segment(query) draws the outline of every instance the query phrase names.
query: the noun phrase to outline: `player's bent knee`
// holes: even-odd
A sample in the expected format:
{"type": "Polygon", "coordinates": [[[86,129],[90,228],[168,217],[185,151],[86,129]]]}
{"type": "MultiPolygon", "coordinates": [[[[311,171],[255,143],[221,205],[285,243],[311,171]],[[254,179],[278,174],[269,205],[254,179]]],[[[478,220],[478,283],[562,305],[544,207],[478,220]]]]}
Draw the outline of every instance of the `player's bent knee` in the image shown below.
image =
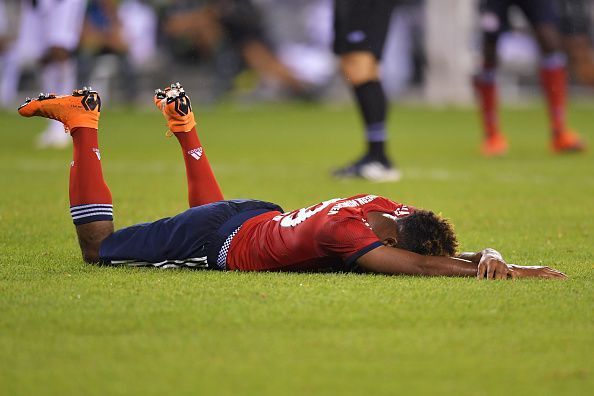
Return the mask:
{"type": "Polygon", "coordinates": [[[376,59],[372,53],[364,52],[355,52],[341,56],[340,64],[342,72],[346,80],[352,85],[359,85],[369,81],[378,80],[379,78],[379,68],[376,59]]]}
{"type": "Polygon", "coordinates": [[[99,250],[102,242],[114,232],[113,221],[97,221],[89,223],[78,225],[76,227],[78,239],[84,261],[88,263],[100,263],[100,257],[99,250]]]}
{"type": "Polygon", "coordinates": [[[83,259],[86,263],[91,264],[97,264],[100,262],[100,258],[98,254],[98,252],[84,252],[83,250],[82,255],[83,259]]]}

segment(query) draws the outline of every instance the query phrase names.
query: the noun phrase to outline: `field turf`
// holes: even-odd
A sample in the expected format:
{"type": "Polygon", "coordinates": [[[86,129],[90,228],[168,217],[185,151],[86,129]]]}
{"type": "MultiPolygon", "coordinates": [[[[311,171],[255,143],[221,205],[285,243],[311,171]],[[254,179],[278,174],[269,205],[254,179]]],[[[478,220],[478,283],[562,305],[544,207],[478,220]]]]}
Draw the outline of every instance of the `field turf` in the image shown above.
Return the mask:
{"type": "MultiPolygon", "coordinates": [[[[586,394],[594,390],[594,158],[591,151],[581,155],[555,156],[549,152],[545,115],[540,105],[505,111],[502,117],[512,145],[507,158],[487,160],[476,154],[479,138],[474,111],[456,109],[431,110],[423,107],[394,107],[390,117],[391,147],[406,177],[397,185],[334,181],[328,176],[330,168],[347,162],[361,151],[359,122],[353,108],[283,105],[242,108],[222,106],[199,113],[201,137],[226,196],[272,200],[291,210],[330,198],[363,193],[381,194],[412,205],[429,208],[453,219],[463,250],[476,250],[488,246],[498,248],[511,263],[551,265],[569,274],[568,281],[531,280],[480,282],[473,279],[402,277],[343,274],[228,273],[199,271],[110,268],[85,265],[81,260],[69,214],[67,189],[70,151],[41,151],[31,148],[35,135],[44,125],[43,119],[25,120],[8,113],[0,114],[1,136],[0,159],[0,395],[128,394],[259,395],[354,394],[380,395],[434,393],[485,395],[516,394],[586,394]]],[[[176,141],[164,138],[165,125],[156,111],[136,112],[104,106],[100,134],[104,172],[113,193],[117,227],[175,214],[186,207],[185,174],[176,141]]],[[[573,106],[570,116],[575,128],[583,132],[594,146],[594,117],[591,103],[573,106]]]]}

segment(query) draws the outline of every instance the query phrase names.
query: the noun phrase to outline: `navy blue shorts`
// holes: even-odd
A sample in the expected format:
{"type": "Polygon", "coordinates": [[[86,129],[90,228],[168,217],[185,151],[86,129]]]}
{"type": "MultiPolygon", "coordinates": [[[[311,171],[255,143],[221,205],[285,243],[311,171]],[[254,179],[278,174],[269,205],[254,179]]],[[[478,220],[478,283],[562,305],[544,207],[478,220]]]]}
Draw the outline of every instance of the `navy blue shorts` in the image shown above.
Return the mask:
{"type": "Polygon", "coordinates": [[[559,18],[555,0],[482,0],[480,4],[481,22],[481,27],[487,38],[497,38],[499,34],[509,29],[508,13],[511,6],[515,6],[519,8],[533,27],[544,24],[552,24],[558,26],[559,18]]]}
{"type": "Polygon", "coordinates": [[[282,207],[269,202],[254,200],[226,200],[191,208],[173,217],[166,218],[149,223],[142,223],[118,230],[102,242],[99,253],[101,261],[106,264],[115,264],[132,261],[147,263],[167,263],[186,262],[201,263],[200,268],[225,269],[225,263],[217,263],[224,244],[235,231],[247,220],[258,215],[271,211],[283,212],[282,207]]]}
{"type": "Polygon", "coordinates": [[[397,0],[335,0],[334,9],[334,39],[333,50],[335,54],[340,55],[347,53],[361,51],[370,52],[379,60],[381,58],[393,9],[398,2],[397,0]]]}

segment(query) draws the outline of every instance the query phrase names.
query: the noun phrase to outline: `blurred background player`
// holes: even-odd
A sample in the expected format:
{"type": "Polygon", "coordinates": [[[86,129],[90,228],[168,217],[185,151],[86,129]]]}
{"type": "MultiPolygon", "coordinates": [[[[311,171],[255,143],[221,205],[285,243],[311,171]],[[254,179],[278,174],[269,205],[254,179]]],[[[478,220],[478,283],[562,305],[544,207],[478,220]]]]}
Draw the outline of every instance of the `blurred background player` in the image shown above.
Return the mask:
{"type": "MultiPolygon", "coordinates": [[[[230,81],[240,70],[242,65],[238,65],[233,54],[225,51],[227,43],[238,53],[242,62],[249,68],[254,71],[261,81],[275,83],[291,94],[299,96],[308,94],[309,87],[302,81],[285,65],[279,60],[266,36],[261,13],[251,0],[174,0],[167,9],[167,15],[163,24],[166,35],[171,39],[190,41],[197,50],[201,58],[212,58],[216,65],[215,72],[220,80],[230,81]]],[[[223,91],[231,87],[222,87],[223,91]]]]}
{"type": "Polygon", "coordinates": [[[566,55],[562,52],[561,38],[558,27],[559,22],[555,0],[483,0],[480,4],[481,27],[483,31],[483,66],[474,79],[475,87],[479,102],[485,135],[481,152],[486,156],[495,156],[504,155],[508,148],[508,143],[500,128],[498,117],[495,72],[497,64],[497,42],[500,34],[509,27],[508,13],[511,6],[517,6],[527,18],[532,27],[541,52],[540,71],[540,81],[548,106],[552,134],[551,147],[556,152],[581,151],[585,146],[579,136],[568,128],[566,121],[566,55]]]}
{"type": "Polygon", "coordinates": [[[396,181],[400,179],[401,175],[386,153],[386,121],[388,102],[381,82],[379,65],[393,9],[398,1],[392,0],[335,0],[334,31],[334,51],[340,58],[340,66],[346,82],[352,89],[365,126],[365,134],[367,145],[367,150],[363,157],[350,164],[333,172],[336,178],[352,178],[359,177],[378,182],[396,181]]]}
{"type": "MultiPolygon", "coordinates": [[[[134,47],[134,43],[126,40],[124,24],[124,18],[120,18],[119,3],[128,4],[128,1],[120,2],[113,0],[89,0],[81,36],[78,54],[78,81],[83,84],[92,84],[96,89],[108,93],[112,91],[108,87],[114,78],[119,82],[118,86],[126,86],[127,88],[124,92],[126,102],[130,104],[134,99],[133,95],[137,90],[137,79],[128,57],[129,49],[134,47]]],[[[150,41],[149,35],[137,43],[140,47],[143,42],[150,41]]],[[[139,19],[140,15],[126,20],[132,21],[139,19]]],[[[108,98],[107,93],[102,99],[106,102],[108,98]]]]}
{"type": "MultiPolygon", "coordinates": [[[[27,64],[36,63],[41,66],[41,84],[44,91],[59,94],[70,93],[76,86],[76,62],[73,56],[78,45],[81,31],[86,4],[86,0],[22,0],[21,4],[19,29],[17,38],[8,50],[5,58],[4,67],[0,83],[0,97],[5,105],[11,104],[14,100],[17,93],[22,68],[27,64]]],[[[64,132],[64,128],[60,122],[50,120],[46,129],[39,135],[37,143],[40,148],[52,147],[59,148],[69,145],[71,140],[64,132]]]]}

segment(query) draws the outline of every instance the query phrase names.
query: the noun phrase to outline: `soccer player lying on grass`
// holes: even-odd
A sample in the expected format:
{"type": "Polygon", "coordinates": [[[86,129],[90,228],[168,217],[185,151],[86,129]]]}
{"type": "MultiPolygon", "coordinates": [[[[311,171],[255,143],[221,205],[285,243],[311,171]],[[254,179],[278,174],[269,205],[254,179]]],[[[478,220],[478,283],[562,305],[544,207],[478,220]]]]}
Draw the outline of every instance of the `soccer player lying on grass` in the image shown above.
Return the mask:
{"type": "Polygon", "coordinates": [[[158,89],[153,100],[167,120],[169,129],[180,143],[186,166],[190,209],[176,216],[125,228],[114,232],[111,194],[103,179],[97,133],[101,104],[98,93],[86,88],[67,96],[42,95],[34,100],[28,99],[18,110],[24,117],[39,116],[61,121],[72,137],[74,151],[70,177],[70,210],[76,229],[84,260],[90,263],[140,265],[152,265],[158,267],[175,267],[182,266],[226,270],[255,271],[355,271],[376,273],[439,276],[475,276],[480,279],[501,279],[522,277],[565,278],[563,273],[547,267],[526,267],[507,264],[496,250],[488,249],[475,253],[465,253],[455,256],[457,243],[451,225],[431,212],[417,209],[375,195],[359,195],[344,199],[333,199],[291,212],[285,212],[276,204],[254,200],[224,200],[196,132],[191,103],[178,82],[164,91],[158,89]]]}

